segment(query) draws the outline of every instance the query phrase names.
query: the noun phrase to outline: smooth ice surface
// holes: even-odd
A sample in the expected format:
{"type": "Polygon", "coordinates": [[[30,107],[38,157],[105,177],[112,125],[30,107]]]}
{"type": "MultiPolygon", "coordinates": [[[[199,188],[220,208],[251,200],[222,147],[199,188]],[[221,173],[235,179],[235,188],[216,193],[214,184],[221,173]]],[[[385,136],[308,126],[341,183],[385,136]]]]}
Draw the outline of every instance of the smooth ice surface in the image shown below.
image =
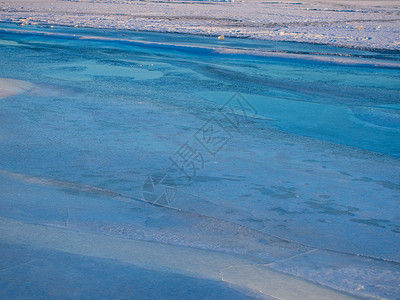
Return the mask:
{"type": "Polygon", "coordinates": [[[156,271],[138,267],[134,265],[120,262],[113,260],[78,255],[41,248],[17,245],[0,244],[1,264],[2,271],[0,277],[0,297],[4,299],[31,298],[60,298],[61,294],[64,298],[107,299],[123,298],[128,299],[157,299],[162,295],[162,299],[190,299],[194,297],[205,299],[252,299],[247,296],[228,287],[222,283],[204,279],[193,278],[164,271],[156,271]]]}
{"type": "MultiPolygon", "coordinates": [[[[0,236],[2,259],[1,284],[13,277],[23,282],[26,270],[35,270],[38,261],[44,261],[53,272],[66,266],[57,262],[56,256],[73,261],[69,274],[87,274],[86,279],[106,280],[90,265],[102,263],[111,275],[125,268],[140,278],[153,277],[171,284],[158,292],[168,295],[176,290],[173,273],[183,276],[178,288],[185,295],[208,296],[193,288],[193,284],[211,290],[211,298],[275,297],[295,299],[299,291],[326,299],[351,296],[396,298],[400,295],[399,280],[400,117],[399,112],[400,75],[397,55],[303,44],[227,39],[222,45],[212,38],[183,35],[59,27],[51,28],[25,27],[23,31],[11,24],[2,24],[0,31],[0,77],[31,82],[32,90],[0,100],[0,236]],[[178,160],[185,145],[197,150],[196,173],[186,165],[190,178],[171,167],[171,160],[178,160]],[[146,203],[163,188],[149,191],[148,179],[160,178],[153,174],[167,174],[172,180],[168,192],[172,199],[158,198],[159,206],[146,203]],[[252,55],[250,50],[273,48],[277,53],[302,52],[306,59],[252,55]],[[351,58],[351,63],[320,61],[320,55],[333,56],[337,51],[351,58]],[[79,268],[80,260],[87,260],[88,267],[79,268]],[[11,255],[14,250],[20,253],[21,261],[11,255]],[[210,142],[210,132],[220,134],[210,142]],[[118,252],[111,251],[118,244],[118,252]]],[[[131,280],[109,283],[125,298],[136,290],[143,294],[154,285],[124,288],[131,280]]],[[[23,296],[22,290],[9,286],[3,292],[5,297],[23,296]]],[[[52,294],[50,285],[39,285],[35,293],[52,294]]],[[[76,290],[83,298],[92,287],[88,282],[87,290],[76,290]]]]}

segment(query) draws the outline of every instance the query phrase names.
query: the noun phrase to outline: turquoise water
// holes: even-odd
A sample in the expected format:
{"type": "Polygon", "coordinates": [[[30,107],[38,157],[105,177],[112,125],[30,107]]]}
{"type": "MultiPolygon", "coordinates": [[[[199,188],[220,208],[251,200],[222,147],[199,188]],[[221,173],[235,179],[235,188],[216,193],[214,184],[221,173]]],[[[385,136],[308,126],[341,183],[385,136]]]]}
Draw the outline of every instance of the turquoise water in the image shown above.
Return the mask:
{"type": "MultiPolygon", "coordinates": [[[[392,66],[399,63],[399,54],[294,43],[282,43],[241,39],[227,39],[222,42],[213,37],[62,27],[21,27],[11,24],[0,24],[0,77],[30,81],[36,86],[28,92],[0,100],[0,217],[31,223],[136,240],[151,241],[243,256],[280,271],[357,296],[394,298],[398,294],[400,231],[399,207],[400,193],[400,69],[392,66]],[[149,193],[148,178],[156,179],[155,174],[169,174],[169,198],[156,200],[163,206],[148,205],[149,193]],[[186,168],[187,176],[178,170],[171,170],[171,159],[182,159],[182,145],[188,145],[198,153],[196,171],[186,168]],[[319,61],[320,57],[349,58],[351,63],[331,63],[319,61]],[[213,144],[206,141],[210,126],[221,134],[213,144]],[[305,55],[306,59],[284,57],[288,53],[305,55]],[[255,48],[263,55],[252,55],[255,48]]],[[[211,298],[254,297],[218,282],[198,282],[199,286],[215,291],[211,298]]],[[[130,267],[129,271],[154,280],[171,280],[168,274],[152,274],[130,267]]],[[[182,287],[186,294],[203,298],[200,289],[190,290],[192,279],[184,277],[182,287]]],[[[62,268],[55,263],[56,251],[50,263],[53,271],[62,268]]],[[[6,298],[19,293],[16,289],[4,291],[6,298]]],[[[126,266],[112,266],[116,274],[126,266]]],[[[10,253],[10,249],[2,245],[2,253],[10,253]]],[[[43,286],[39,292],[48,293],[48,286],[43,286]]],[[[121,296],[130,294],[127,289],[121,289],[121,296]]],[[[90,276],[104,280],[92,270],[90,276]]],[[[46,254],[31,251],[36,258],[46,254]]],[[[81,274],[82,269],[77,268],[69,272],[81,274]]],[[[76,267],[80,258],[72,258],[76,267]]],[[[111,268],[107,260],[104,268],[111,268]]],[[[144,287],[140,295],[148,293],[144,287]]]]}

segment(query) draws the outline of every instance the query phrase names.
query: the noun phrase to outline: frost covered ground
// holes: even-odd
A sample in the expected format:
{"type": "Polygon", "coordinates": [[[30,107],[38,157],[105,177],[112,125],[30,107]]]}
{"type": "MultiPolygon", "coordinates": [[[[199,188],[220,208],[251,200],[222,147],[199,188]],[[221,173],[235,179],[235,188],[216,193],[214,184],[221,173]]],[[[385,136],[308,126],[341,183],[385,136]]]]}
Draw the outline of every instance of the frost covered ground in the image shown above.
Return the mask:
{"type": "Polygon", "coordinates": [[[357,298],[396,299],[400,297],[400,63],[395,17],[398,10],[393,2],[343,1],[301,4],[250,2],[214,3],[192,2],[17,2],[2,3],[1,19],[18,23],[0,23],[0,298],[169,299],[352,299],[357,298]],[[145,32],[131,29],[252,36],[260,39],[217,38],[186,34],[145,32]],[[363,49],[273,41],[269,39],[338,43],[363,49]],[[317,23],[312,25],[293,21],[306,16],[317,23]],[[326,36],[313,36],[313,30],[325,32],[326,36]],[[261,27],[266,18],[277,20],[261,27]],[[79,25],[74,28],[47,24],[79,25]],[[82,25],[115,29],[84,28],[82,25]]]}
{"type": "Polygon", "coordinates": [[[136,30],[189,33],[238,37],[248,37],[271,40],[321,43],[359,47],[394,49],[400,49],[400,6],[398,1],[333,0],[325,1],[241,1],[229,2],[185,1],[122,1],[118,0],[96,1],[83,0],[75,1],[49,0],[0,0],[0,21],[10,21],[24,24],[51,24],[128,29],[136,30]]]}

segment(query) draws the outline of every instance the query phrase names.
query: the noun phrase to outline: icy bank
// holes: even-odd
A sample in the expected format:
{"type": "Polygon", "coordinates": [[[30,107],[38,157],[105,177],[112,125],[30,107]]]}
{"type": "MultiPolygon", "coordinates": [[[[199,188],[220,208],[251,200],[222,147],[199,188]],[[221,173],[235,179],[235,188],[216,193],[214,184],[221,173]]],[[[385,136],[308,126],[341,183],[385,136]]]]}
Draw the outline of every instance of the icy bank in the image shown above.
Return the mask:
{"type": "Polygon", "coordinates": [[[228,37],[248,37],[269,40],[317,43],[355,47],[400,50],[398,28],[400,28],[399,5],[396,1],[312,1],[297,2],[289,1],[274,2],[252,1],[223,2],[203,1],[122,1],[115,0],[103,1],[75,1],[47,0],[41,1],[31,0],[22,2],[13,0],[9,1],[1,0],[0,5],[0,21],[16,22],[22,25],[33,24],[44,24],[139,30],[144,31],[173,32],[211,35],[218,36],[222,34],[228,37]]]}

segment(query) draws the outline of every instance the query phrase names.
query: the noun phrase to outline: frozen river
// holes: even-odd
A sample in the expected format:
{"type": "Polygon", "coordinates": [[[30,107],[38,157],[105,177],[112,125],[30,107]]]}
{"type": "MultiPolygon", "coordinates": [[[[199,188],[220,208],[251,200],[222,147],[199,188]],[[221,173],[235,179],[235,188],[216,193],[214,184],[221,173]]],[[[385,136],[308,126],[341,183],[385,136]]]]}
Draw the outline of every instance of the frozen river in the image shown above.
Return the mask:
{"type": "Polygon", "coordinates": [[[0,27],[0,78],[23,80],[25,93],[16,92],[0,100],[0,299],[35,295],[67,297],[120,298],[187,298],[240,299],[254,297],[296,299],[336,299],[349,297],[400,298],[400,55],[397,51],[378,52],[287,42],[273,42],[244,39],[225,39],[177,34],[61,27],[19,26],[3,23],[0,27]]]}

